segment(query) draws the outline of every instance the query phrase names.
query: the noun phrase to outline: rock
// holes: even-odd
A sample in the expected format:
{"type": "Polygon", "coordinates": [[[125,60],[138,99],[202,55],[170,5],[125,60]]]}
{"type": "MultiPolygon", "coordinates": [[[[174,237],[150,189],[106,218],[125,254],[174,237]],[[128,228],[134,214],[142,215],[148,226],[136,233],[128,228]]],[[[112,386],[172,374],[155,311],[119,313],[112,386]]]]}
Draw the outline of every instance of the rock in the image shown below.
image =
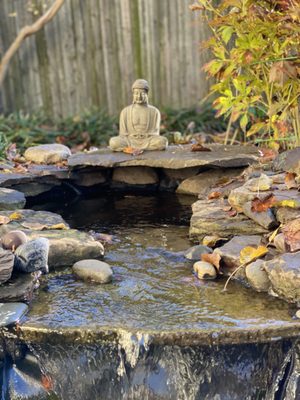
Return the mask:
{"type": "Polygon", "coordinates": [[[184,256],[186,259],[194,261],[201,260],[201,255],[207,253],[212,253],[212,249],[210,247],[202,245],[197,245],[190,248],[184,252],[184,256]]]}
{"type": "Polygon", "coordinates": [[[258,291],[263,291],[267,292],[269,290],[271,283],[266,272],[263,267],[264,261],[260,259],[259,259],[254,262],[247,265],[245,271],[248,281],[253,288],[258,291]]]}
{"type": "Polygon", "coordinates": [[[229,179],[239,175],[240,170],[236,169],[215,169],[199,173],[198,175],[185,179],[178,187],[176,191],[178,193],[184,194],[197,195],[201,198],[206,198],[211,188],[217,185],[222,179],[227,178],[229,179]]]}
{"type": "Polygon", "coordinates": [[[266,233],[268,231],[251,220],[242,214],[238,214],[235,216],[231,216],[226,210],[226,206],[228,209],[228,203],[217,200],[199,200],[192,205],[193,214],[191,219],[189,235],[192,240],[201,242],[204,237],[208,235],[211,236],[218,236],[224,238],[229,238],[235,235],[252,235],[266,233]]]}
{"type": "Polygon", "coordinates": [[[245,188],[253,192],[258,192],[271,190],[270,189],[273,183],[272,178],[266,175],[267,174],[262,174],[257,178],[249,179],[244,185],[245,188]]]}
{"type": "Polygon", "coordinates": [[[0,248],[0,285],[4,283],[10,279],[12,274],[14,262],[14,256],[12,252],[4,249],[0,248]]]}
{"type": "Polygon", "coordinates": [[[70,175],[70,181],[78,186],[85,187],[89,187],[106,183],[107,181],[107,174],[105,170],[98,168],[91,169],[87,168],[82,168],[84,169],[73,170],[70,175]]]}
{"type": "Polygon", "coordinates": [[[75,275],[81,279],[86,280],[90,280],[94,282],[101,283],[108,283],[112,281],[113,272],[110,266],[106,263],[101,261],[90,259],[85,259],[87,260],[82,260],[75,263],[72,268],[75,275]]]}
{"type": "Polygon", "coordinates": [[[53,164],[61,162],[67,160],[71,156],[71,152],[68,147],[61,144],[46,144],[30,147],[25,151],[24,156],[27,161],[31,161],[38,164],[53,164]]]}
{"type": "Polygon", "coordinates": [[[228,197],[228,201],[231,206],[239,212],[243,212],[243,207],[245,203],[250,202],[256,198],[258,198],[261,200],[267,196],[272,192],[261,192],[263,193],[257,192],[255,193],[248,188],[244,186],[240,186],[240,187],[233,189],[230,193],[228,197]]]}
{"type": "Polygon", "coordinates": [[[274,159],[273,164],[273,169],[276,171],[285,171],[295,173],[296,175],[300,175],[300,147],[296,147],[295,149],[289,150],[284,152],[280,154],[274,159]]]}
{"type": "Polygon", "coordinates": [[[225,265],[229,272],[235,269],[240,266],[240,253],[243,248],[247,246],[252,246],[257,247],[261,241],[261,237],[257,235],[244,235],[242,236],[237,236],[233,237],[230,241],[221,247],[215,249],[213,253],[216,253],[220,255],[222,260],[222,265],[225,265]]]}
{"type": "Polygon", "coordinates": [[[258,149],[253,146],[227,146],[216,144],[210,144],[211,152],[191,152],[191,145],[170,146],[164,151],[146,151],[142,154],[138,156],[134,156],[120,152],[113,152],[108,149],[102,149],[98,151],[86,153],[78,153],[73,155],[67,160],[70,167],[87,166],[97,166],[106,168],[136,166],[145,166],[157,168],[174,169],[178,169],[203,166],[210,167],[231,168],[247,166],[258,161],[259,157],[258,149]]]}
{"type": "Polygon", "coordinates": [[[225,198],[226,200],[229,196],[232,190],[241,187],[241,178],[238,179],[223,186],[219,186],[218,188],[212,188],[209,192],[207,196],[207,198],[210,198],[210,195],[213,193],[211,192],[216,192],[216,191],[220,193],[220,198],[225,198]]]}
{"type": "Polygon", "coordinates": [[[14,230],[16,231],[11,231],[1,237],[1,243],[4,249],[9,250],[13,250],[13,251],[19,247],[21,245],[27,242],[28,238],[24,232],[19,230],[14,230]]]}
{"type": "Polygon", "coordinates": [[[8,283],[1,285],[0,294],[0,302],[30,302],[33,297],[34,290],[39,287],[39,273],[32,274],[14,274],[8,283]]]}
{"type": "Polygon", "coordinates": [[[2,327],[12,325],[20,321],[20,319],[24,316],[28,309],[27,305],[23,303],[0,303],[0,327],[2,327]]]}
{"type": "Polygon", "coordinates": [[[273,242],[276,248],[280,253],[284,253],[288,251],[287,246],[285,242],[284,234],[283,233],[279,233],[281,234],[276,235],[273,242]]]}
{"type": "Polygon", "coordinates": [[[37,271],[40,271],[46,274],[49,272],[48,263],[49,245],[49,241],[45,238],[41,237],[36,239],[31,240],[21,245],[17,248],[15,252],[15,256],[14,269],[21,272],[25,273],[29,273],[37,271]]]}
{"type": "Polygon", "coordinates": [[[243,205],[242,209],[244,214],[258,224],[268,230],[274,229],[279,225],[271,209],[261,212],[256,212],[251,210],[252,206],[252,202],[248,202],[243,205]]]}
{"type": "Polygon", "coordinates": [[[284,299],[290,302],[294,302],[296,303],[300,301],[300,251],[295,253],[286,253],[276,257],[269,261],[264,262],[264,268],[267,273],[272,285],[272,290],[275,294],[284,299]]]}
{"type": "Polygon", "coordinates": [[[297,218],[299,218],[300,214],[300,210],[298,209],[291,208],[287,207],[280,207],[276,209],[276,218],[281,224],[285,224],[288,222],[297,218]]]}
{"type": "Polygon", "coordinates": [[[173,190],[177,188],[180,183],[184,180],[194,176],[199,172],[199,167],[189,167],[191,168],[177,169],[171,169],[167,168],[162,170],[160,181],[160,187],[165,190],[173,190]]]}
{"type": "Polygon", "coordinates": [[[119,184],[134,185],[157,185],[159,180],[156,171],[151,168],[147,167],[121,167],[119,168],[115,168],[113,172],[112,181],[112,186],[119,186],[119,184]]]}
{"type": "Polygon", "coordinates": [[[195,263],[194,264],[193,268],[198,278],[204,280],[215,279],[217,275],[215,267],[211,264],[207,262],[203,261],[199,261],[195,263]]]}
{"type": "Polygon", "coordinates": [[[23,193],[19,191],[6,188],[0,188],[0,210],[13,210],[17,209],[22,208],[25,206],[26,201],[25,197],[23,193]]]}

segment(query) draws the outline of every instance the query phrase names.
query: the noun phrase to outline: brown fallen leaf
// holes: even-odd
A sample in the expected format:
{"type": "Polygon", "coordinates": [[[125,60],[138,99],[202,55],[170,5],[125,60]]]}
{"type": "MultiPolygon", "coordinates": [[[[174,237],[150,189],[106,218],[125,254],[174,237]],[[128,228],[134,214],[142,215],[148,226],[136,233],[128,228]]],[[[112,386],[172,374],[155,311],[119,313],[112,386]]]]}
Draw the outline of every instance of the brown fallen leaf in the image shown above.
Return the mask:
{"type": "Polygon", "coordinates": [[[275,149],[265,148],[261,148],[257,151],[259,151],[260,158],[259,161],[263,163],[266,162],[274,160],[274,158],[278,155],[278,151],[274,150],[275,149]]]}
{"type": "Polygon", "coordinates": [[[285,178],[285,184],[289,190],[290,189],[294,188],[298,189],[298,185],[295,180],[296,176],[296,174],[294,173],[287,172],[285,178]]]}
{"type": "Polygon", "coordinates": [[[212,191],[214,192],[210,192],[208,196],[208,198],[209,200],[214,199],[216,199],[220,197],[221,196],[221,192],[217,191],[212,191]]]}
{"type": "Polygon", "coordinates": [[[231,217],[235,217],[237,214],[237,210],[233,210],[235,209],[231,210],[228,212],[229,217],[230,216],[231,217]]]}
{"type": "Polygon", "coordinates": [[[44,389],[48,392],[52,390],[54,386],[53,383],[53,381],[51,377],[47,375],[42,375],[41,378],[41,382],[44,389]]]}
{"type": "Polygon", "coordinates": [[[192,145],[191,150],[193,152],[206,152],[206,151],[208,152],[213,151],[209,148],[205,147],[200,143],[195,143],[197,144],[192,145]]]}
{"type": "Polygon", "coordinates": [[[250,246],[245,246],[240,252],[240,263],[243,265],[247,264],[265,255],[268,251],[267,247],[263,246],[258,246],[257,248],[250,246]]]}
{"type": "Polygon", "coordinates": [[[282,228],[282,232],[283,232],[286,244],[287,244],[292,252],[300,250],[300,218],[296,218],[298,219],[293,220],[288,223],[282,228]]]}
{"type": "Polygon", "coordinates": [[[220,265],[221,257],[218,253],[214,253],[208,254],[210,253],[205,253],[201,255],[201,260],[209,263],[215,266],[218,272],[220,269],[220,265]]]}
{"type": "Polygon", "coordinates": [[[59,223],[57,224],[52,225],[50,226],[44,228],[46,229],[53,230],[57,229],[55,230],[68,230],[69,228],[68,226],[63,223],[59,223]]]}
{"type": "Polygon", "coordinates": [[[136,149],[132,147],[127,147],[123,149],[123,153],[128,154],[135,156],[143,154],[144,150],[140,149],[136,149]]]}
{"type": "Polygon", "coordinates": [[[257,198],[257,197],[252,200],[251,211],[254,212],[263,212],[274,206],[275,202],[276,204],[276,199],[274,195],[274,194],[271,193],[264,198],[262,199],[257,198]]]}
{"type": "Polygon", "coordinates": [[[9,223],[10,222],[10,218],[9,217],[0,215],[0,225],[5,225],[9,223]]]}
{"type": "Polygon", "coordinates": [[[223,207],[222,210],[226,212],[228,212],[232,210],[232,207],[230,206],[225,206],[227,207],[223,207]]]}
{"type": "Polygon", "coordinates": [[[21,164],[17,164],[14,168],[13,171],[17,173],[24,173],[28,172],[28,168],[24,167],[25,166],[21,164]]]}

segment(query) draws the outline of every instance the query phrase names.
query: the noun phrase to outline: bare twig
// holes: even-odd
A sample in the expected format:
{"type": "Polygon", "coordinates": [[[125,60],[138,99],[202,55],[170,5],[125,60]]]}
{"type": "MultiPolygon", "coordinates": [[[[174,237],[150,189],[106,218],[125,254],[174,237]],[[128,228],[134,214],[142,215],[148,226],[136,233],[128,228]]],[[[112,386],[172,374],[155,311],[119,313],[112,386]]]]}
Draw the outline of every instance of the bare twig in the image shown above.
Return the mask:
{"type": "Polygon", "coordinates": [[[17,51],[21,45],[24,40],[28,37],[34,34],[44,27],[46,24],[52,20],[64,3],[64,0],[56,0],[46,13],[41,16],[36,22],[31,25],[26,26],[21,29],[14,41],[5,53],[0,63],[0,87],[1,87],[10,61],[13,56],[17,51]]]}

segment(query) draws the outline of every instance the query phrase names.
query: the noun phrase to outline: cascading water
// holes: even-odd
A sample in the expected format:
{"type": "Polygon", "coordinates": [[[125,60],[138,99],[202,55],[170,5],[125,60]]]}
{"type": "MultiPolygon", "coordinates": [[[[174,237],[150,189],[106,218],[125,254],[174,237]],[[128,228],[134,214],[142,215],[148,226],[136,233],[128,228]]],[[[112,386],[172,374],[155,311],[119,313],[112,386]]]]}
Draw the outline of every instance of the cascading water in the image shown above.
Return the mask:
{"type": "Polygon", "coordinates": [[[21,338],[11,337],[4,340],[5,349],[1,369],[2,400],[28,399],[91,400],[147,399],[168,400],[232,400],[236,399],[297,400],[299,393],[300,364],[296,342],[295,323],[292,319],[292,312],[286,303],[232,283],[226,293],[222,292],[224,281],[202,282],[193,277],[190,263],[185,260],[181,251],[191,246],[187,238],[190,200],[172,195],[140,196],[118,194],[97,199],[84,200],[58,211],[76,228],[112,233],[116,239],[104,259],[114,268],[114,282],[108,285],[97,285],[76,280],[69,269],[53,272],[44,279],[21,331],[21,338]]]}

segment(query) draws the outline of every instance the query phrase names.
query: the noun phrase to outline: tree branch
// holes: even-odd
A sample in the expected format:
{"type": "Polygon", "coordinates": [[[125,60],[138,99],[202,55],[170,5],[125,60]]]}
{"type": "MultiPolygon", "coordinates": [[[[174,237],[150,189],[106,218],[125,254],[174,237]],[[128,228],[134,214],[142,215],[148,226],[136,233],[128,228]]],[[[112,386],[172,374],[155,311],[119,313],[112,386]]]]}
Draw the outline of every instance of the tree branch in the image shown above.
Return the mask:
{"type": "Polygon", "coordinates": [[[5,53],[0,63],[0,89],[4,80],[8,65],[11,59],[26,38],[36,33],[41,29],[49,22],[52,20],[64,3],[64,0],[56,0],[46,13],[41,16],[36,22],[31,25],[23,27],[18,34],[14,41],[5,53]]]}

